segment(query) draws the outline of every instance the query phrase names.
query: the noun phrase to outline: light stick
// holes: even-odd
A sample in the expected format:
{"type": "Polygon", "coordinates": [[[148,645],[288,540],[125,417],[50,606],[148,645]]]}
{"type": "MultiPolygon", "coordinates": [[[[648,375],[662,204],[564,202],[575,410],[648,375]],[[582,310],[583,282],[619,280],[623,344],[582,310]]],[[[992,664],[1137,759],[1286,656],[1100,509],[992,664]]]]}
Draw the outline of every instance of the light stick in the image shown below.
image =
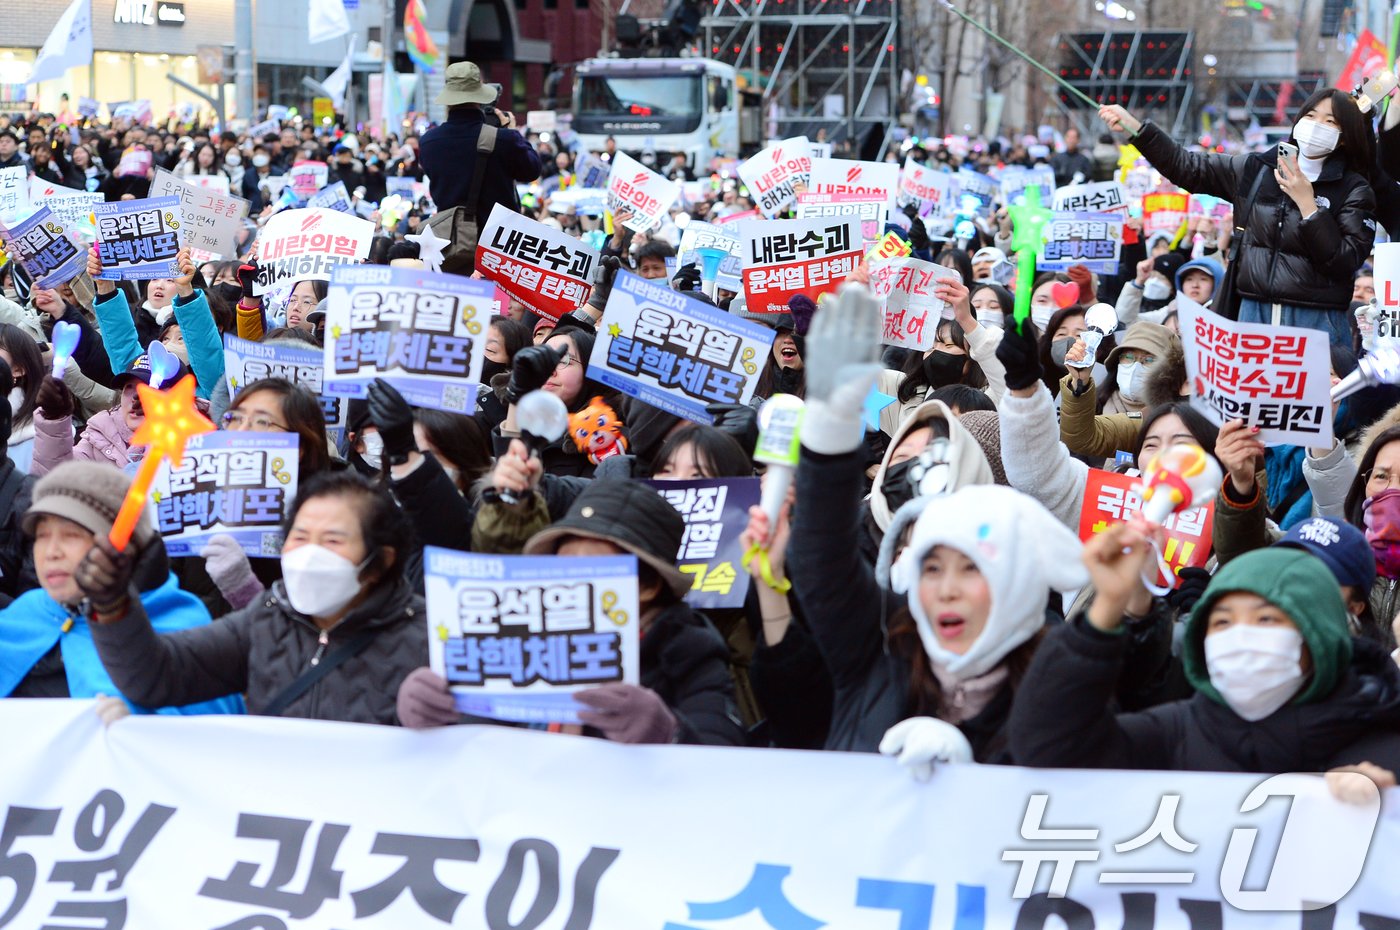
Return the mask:
{"type": "Polygon", "coordinates": [[[1012,247],[1017,257],[1017,268],[1014,316],[1020,332],[1024,333],[1024,322],[1030,315],[1030,307],[1037,260],[1044,248],[1043,231],[1045,224],[1051,220],[1053,212],[1042,207],[1040,185],[1032,185],[1025,189],[1025,203],[1008,207],[1008,213],[1013,224],[1012,247]]]}

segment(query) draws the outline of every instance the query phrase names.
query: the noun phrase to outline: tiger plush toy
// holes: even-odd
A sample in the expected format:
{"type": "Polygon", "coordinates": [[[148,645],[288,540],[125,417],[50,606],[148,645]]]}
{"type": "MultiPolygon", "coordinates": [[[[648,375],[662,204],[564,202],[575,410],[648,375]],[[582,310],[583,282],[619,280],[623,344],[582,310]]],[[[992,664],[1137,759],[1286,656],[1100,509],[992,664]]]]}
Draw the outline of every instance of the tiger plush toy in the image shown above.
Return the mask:
{"type": "Polygon", "coordinates": [[[627,442],[621,431],[623,425],[614,410],[598,396],[594,396],[587,406],[569,417],[569,427],[570,435],[579,451],[587,454],[590,461],[596,464],[611,456],[623,454],[627,451],[627,442]]]}

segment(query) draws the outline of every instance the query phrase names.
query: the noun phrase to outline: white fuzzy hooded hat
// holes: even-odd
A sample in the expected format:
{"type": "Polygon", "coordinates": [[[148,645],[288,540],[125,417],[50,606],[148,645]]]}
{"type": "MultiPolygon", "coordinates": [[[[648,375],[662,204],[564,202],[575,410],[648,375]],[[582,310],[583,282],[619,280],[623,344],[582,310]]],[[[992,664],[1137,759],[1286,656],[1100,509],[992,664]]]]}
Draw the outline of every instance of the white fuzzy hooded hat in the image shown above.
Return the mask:
{"type": "Polygon", "coordinates": [[[1044,624],[1045,605],[1050,590],[1068,591],[1083,587],[1090,580],[1080,558],[1082,542],[1036,500],[1010,488],[993,485],[973,485],[930,501],[914,525],[910,542],[891,569],[891,590],[908,595],[908,604],[927,654],[934,665],[959,680],[974,679],[992,670],[1006,655],[1033,636],[1044,624]],[[991,593],[991,609],[984,629],[965,654],[959,655],[943,647],[931,625],[918,592],[924,558],[938,544],[953,548],[969,557],[986,580],[991,593]]]}

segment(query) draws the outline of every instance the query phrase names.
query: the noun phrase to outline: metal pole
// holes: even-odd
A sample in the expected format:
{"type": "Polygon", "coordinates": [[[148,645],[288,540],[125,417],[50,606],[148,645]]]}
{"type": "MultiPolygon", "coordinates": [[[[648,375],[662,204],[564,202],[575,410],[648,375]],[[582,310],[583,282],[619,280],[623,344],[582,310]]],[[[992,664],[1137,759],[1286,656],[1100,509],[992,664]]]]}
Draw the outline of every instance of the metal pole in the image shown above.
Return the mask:
{"type": "Polygon", "coordinates": [[[391,82],[398,82],[394,64],[395,32],[395,0],[380,0],[383,4],[383,18],[381,30],[381,44],[383,53],[381,100],[381,116],[385,141],[394,130],[393,123],[394,115],[390,113],[390,99],[398,99],[398,89],[395,85],[391,94],[391,82]]]}
{"type": "Polygon", "coordinates": [[[215,112],[221,128],[225,126],[225,115],[222,97],[223,93],[223,87],[221,83],[219,91],[221,98],[217,99],[196,86],[191,84],[172,73],[166,73],[167,80],[188,91],[192,94],[207,102],[215,112]]]}
{"type": "Polygon", "coordinates": [[[235,0],[235,61],[236,111],[239,117],[248,121],[249,125],[255,123],[255,76],[253,60],[253,0],[235,0]]]}

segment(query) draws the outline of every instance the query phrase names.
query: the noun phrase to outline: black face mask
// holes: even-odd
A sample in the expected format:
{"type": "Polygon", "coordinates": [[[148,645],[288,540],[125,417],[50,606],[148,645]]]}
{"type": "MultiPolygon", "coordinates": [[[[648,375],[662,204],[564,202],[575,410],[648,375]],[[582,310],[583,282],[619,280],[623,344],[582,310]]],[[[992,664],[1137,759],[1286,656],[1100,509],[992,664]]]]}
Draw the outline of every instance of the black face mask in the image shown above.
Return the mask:
{"type": "Polygon", "coordinates": [[[510,371],[512,366],[508,363],[502,363],[496,362],[488,358],[484,358],[480,380],[481,384],[489,386],[493,377],[498,374],[510,371]]]}
{"type": "Polygon", "coordinates": [[[925,377],[934,389],[960,382],[967,359],[965,355],[957,355],[940,350],[935,350],[923,359],[922,368],[925,377]]]}
{"type": "Polygon", "coordinates": [[[213,289],[231,305],[237,305],[242,298],[242,287],[238,284],[228,283],[214,284],[213,289]]]}
{"type": "Polygon", "coordinates": [[[916,496],[910,480],[910,471],[917,461],[915,457],[890,466],[886,470],[881,483],[880,488],[891,514],[916,496]]]}

